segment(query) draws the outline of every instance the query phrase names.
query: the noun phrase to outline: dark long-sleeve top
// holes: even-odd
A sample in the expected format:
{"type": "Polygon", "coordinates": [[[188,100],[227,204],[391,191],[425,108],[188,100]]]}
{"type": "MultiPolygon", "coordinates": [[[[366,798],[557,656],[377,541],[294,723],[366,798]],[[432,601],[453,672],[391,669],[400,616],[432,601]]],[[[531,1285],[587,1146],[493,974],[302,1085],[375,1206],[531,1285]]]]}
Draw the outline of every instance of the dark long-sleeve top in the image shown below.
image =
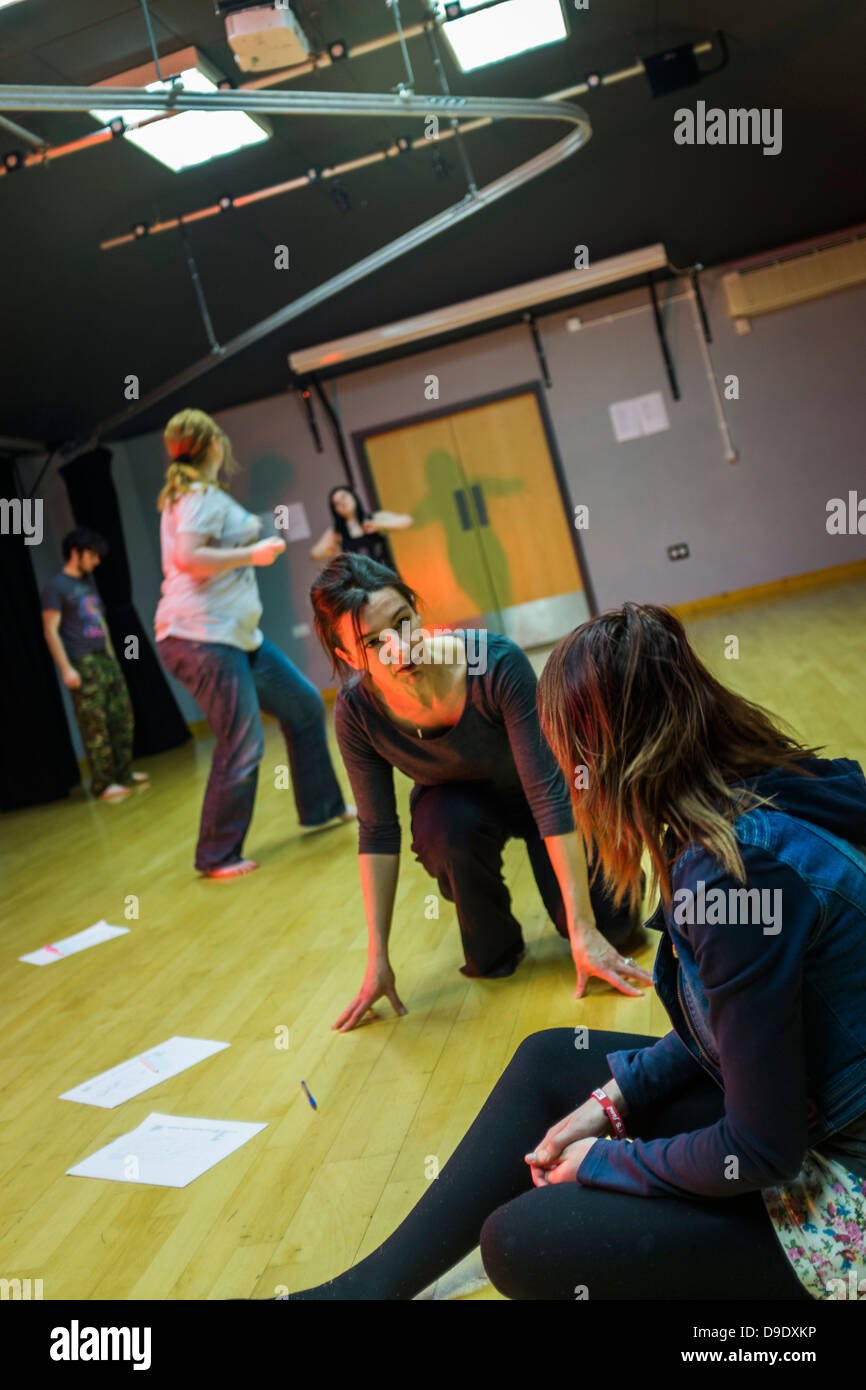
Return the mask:
{"type": "MultiPolygon", "coordinates": [[[[724,1095],[724,1116],[711,1126],[671,1137],[626,1143],[598,1141],[589,1150],[577,1176],[581,1184],[644,1196],[728,1197],[779,1185],[797,1177],[808,1143],[809,1095],[817,1091],[825,1109],[845,1102],[856,1111],[850,1122],[812,1146],[866,1179],[866,1085],[864,1079],[863,989],[866,982],[866,892],[862,876],[841,877],[845,858],[814,837],[816,825],[850,845],[866,845],[866,783],[859,765],[848,759],[806,761],[815,776],[806,780],[788,769],[771,769],[748,785],[774,802],[779,815],[759,809],[737,822],[738,837],[748,888],[783,906],[775,934],[752,924],[676,923],[661,905],[650,922],[663,930],[656,963],[656,980],[675,978],[680,992],[681,1028],[647,1047],[610,1053],[606,1059],[630,1109],[642,1109],[706,1072],[709,1061],[724,1095]],[[694,961],[707,1012],[696,1002],[680,957],[685,950],[694,961]],[[706,1062],[698,1061],[681,1038],[682,1027],[690,1030],[706,1062]],[[738,1157],[739,1176],[732,1176],[729,1159],[738,1157]],[[864,1108],[857,1114],[858,1087],[864,1108]]],[[[725,901],[743,886],[706,849],[693,845],[674,870],[673,889],[721,889],[725,901]]]]}
{"type": "Polygon", "coordinates": [[[394,790],[393,771],[395,767],[422,786],[464,781],[487,781],[507,794],[523,789],[541,838],[569,833],[575,829],[570,796],[563,776],[540,729],[536,705],[536,677],[527,656],[510,638],[470,629],[467,639],[468,659],[465,707],[456,725],[442,733],[419,736],[398,728],[387,716],[359,678],[354,678],[339,694],[335,709],[335,730],[358,810],[359,853],[399,854],[401,835],[394,790]],[[486,640],[486,661],[475,658],[484,653],[482,638],[486,640]]]}

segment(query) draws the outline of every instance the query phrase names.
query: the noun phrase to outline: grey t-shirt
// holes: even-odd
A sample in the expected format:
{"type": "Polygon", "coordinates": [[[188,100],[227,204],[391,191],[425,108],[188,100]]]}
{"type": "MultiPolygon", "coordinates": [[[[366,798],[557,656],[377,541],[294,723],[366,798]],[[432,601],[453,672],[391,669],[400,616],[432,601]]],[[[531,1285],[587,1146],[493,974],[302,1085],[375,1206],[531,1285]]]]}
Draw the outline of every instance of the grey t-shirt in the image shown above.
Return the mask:
{"type": "Polygon", "coordinates": [[[251,545],[258,538],[262,523],[217,486],[196,483],[172,505],[164,507],[161,518],[161,543],[164,578],[155,617],[155,637],[158,642],[170,636],[191,640],[231,645],[248,652],[258,649],[263,639],[258,623],[262,610],[254,568],[248,565],[207,576],[194,576],[177,566],[177,537],[184,532],[204,535],[208,546],[223,548],[251,545]]]}
{"type": "Polygon", "coordinates": [[[42,611],[52,610],[61,612],[60,636],[70,661],[74,662],[86,655],[106,650],[105,632],[99,619],[104,615],[102,602],[94,583],[89,577],[76,578],[60,571],[43,589],[41,597],[42,611]]]}
{"type": "Polygon", "coordinates": [[[457,725],[439,734],[425,732],[421,738],[394,725],[358,677],[342,689],[335,704],[335,730],[358,810],[359,853],[398,854],[401,838],[394,791],[393,768],[397,768],[420,785],[429,786],[462,781],[486,781],[507,796],[523,789],[541,837],[565,834],[575,830],[568,786],[538,725],[535,674],[526,655],[511,639],[488,632],[458,630],[472,654],[486,651],[486,661],[468,661],[466,703],[457,725]]]}

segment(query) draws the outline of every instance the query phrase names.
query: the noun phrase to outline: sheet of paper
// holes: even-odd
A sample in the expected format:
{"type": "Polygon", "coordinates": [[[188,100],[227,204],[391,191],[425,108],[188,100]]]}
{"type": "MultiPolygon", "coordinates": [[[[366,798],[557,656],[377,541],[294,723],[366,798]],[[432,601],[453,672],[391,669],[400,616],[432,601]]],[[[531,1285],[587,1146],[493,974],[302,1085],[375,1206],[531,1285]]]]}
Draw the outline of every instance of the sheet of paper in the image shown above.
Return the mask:
{"type": "Polygon", "coordinates": [[[311,530],[303,502],[287,503],[287,524],[285,534],[285,538],[290,542],[303,540],[311,537],[311,530]]]}
{"type": "Polygon", "coordinates": [[[144,1053],[124,1062],[62,1094],[59,1098],[109,1109],[113,1108],[176,1075],[228,1046],[225,1042],[174,1036],[144,1053]]]}
{"type": "Polygon", "coordinates": [[[22,962],[38,965],[46,965],[111,939],[122,934],[126,934],[130,929],[121,927],[111,926],[103,920],[74,935],[43,946],[39,949],[18,958],[22,962]]]}
{"type": "Polygon", "coordinates": [[[119,1137],[67,1171],[69,1175],[100,1178],[114,1181],[172,1187],[183,1187],[238,1149],[265,1128],[267,1124],[184,1117],[152,1112],[137,1128],[119,1137]]]}
{"type": "Polygon", "coordinates": [[[609,410],[615,438],[619,443],[639,437],[642,433],[641,422],[641,416],[634,400],[629,400],[610,404],[609,410]]]}
{"type": "Polygon", "coordinates": [[[669,429],[670,425],[666,410],[664,399],[661,392],[654,392],[635,399],[634,403],[638,410],[640,417],[642,431],[643,435],[651,435],[669,429]]]}

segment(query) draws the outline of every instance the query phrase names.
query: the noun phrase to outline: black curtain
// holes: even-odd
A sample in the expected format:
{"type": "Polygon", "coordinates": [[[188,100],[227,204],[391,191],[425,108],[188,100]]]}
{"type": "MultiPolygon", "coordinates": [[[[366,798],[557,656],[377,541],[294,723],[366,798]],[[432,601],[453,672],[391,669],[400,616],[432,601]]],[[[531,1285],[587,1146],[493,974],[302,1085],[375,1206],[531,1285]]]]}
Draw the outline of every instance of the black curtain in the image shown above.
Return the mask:
{"type": "Polygon", "coordinates": [[[119,507],[111,473],[111,452],[104,448],[98,448],[79,456],[61,467],[76,523],[99,532],[108,542],[110,551],[95,571],[94,578],[103,601],[112,642],[128,687],[135,717],[134,754],[142,757],[178,746],[190,738],[190,733],[165,678],[162,667],[142,626],[132,602],[130,573],[119,507]],[[130,637],[137,638],[137,658],[128,654],[130,637]]]}
{"type": "MultiPolygon", "coordinates": [[[[23,534],[0,534],[0,755],[0,808],[11,810],[61,799],[81,780],[58,683],[57,671],[43,636],[40,596],[32,563],[32,546],[26,545],[23,534]]],[[[12,459],[0,459],[0,497],[10,500],[21,496],[12,459]]]]}

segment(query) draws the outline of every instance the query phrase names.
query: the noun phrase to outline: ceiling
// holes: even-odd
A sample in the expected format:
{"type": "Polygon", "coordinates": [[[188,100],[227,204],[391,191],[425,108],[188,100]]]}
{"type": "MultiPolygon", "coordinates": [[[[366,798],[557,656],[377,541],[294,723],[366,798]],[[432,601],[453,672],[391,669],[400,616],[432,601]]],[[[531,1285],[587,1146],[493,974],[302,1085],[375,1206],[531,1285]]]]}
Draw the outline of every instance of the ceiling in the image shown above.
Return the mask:
{"type": "MultiPolygon", "coordinates": [[[[675,265],[712,265],[865,222],[866,14],[860,0],[620,0],[614,5],[592,0],[584,10],[564,0],[571,32],[566,42],[463,76],[440,41],[449,86],[454,94],[535,98],[576,84],[590,71],[613,72],[669,46],[725,32],[728,66],[681,92],[654,99],[643,75],[575,98],[590,114],[594,133],[586,148],[524,188],[294,321],[128,423],[116,436],[158,427],[181,404],[217,410],[287,389],[288,351],[570,268],[576,243],[587,244],[592,262],[661,240],[675,265]],[[765,157],[759,147],[680,147],[673,141],[674,109],[700,99],[716,107],[779,107],[783,113],[783,150],[765,157]]],[[[143,395],[209,351],[179,233],[171,231],[103,252],[99,242],[158,220],[380,149],[400,134],[419,136],[423,122],[390,120],[271,116],[272,140],[176,175],[123,139],[0,178],[2,377],[1,433],[58,443],[88,437],[98,423],[124,409],[123,378],[138,375],[143,395]]],[[[326,181],[190,225],[188,235],[217,337],[222,343],[464,195],[466,183],[453,140],[441,146],[448,172],[437,176],[427,150],[415,150],[341,178],[352,207],[340,212],[326,181]],[[274,270],[274,246],[289,245],[291,270],[274,270]]],[[[131,0],[25,0],[0,11],[0,84],[89,84],[150,60],[142,5],[131,0]]],[[[212,0],[149,0],[160,54],[194,43],[225,75],[241,80],[212,0]]],[[[384,0],[299,0],[292,5],[316,48],[340,38],[350,46],[393,31],[393,13],[384,0]]],[[[561,124],[501,122],[466,137],[467,149],[480,187],[561,137],[561,124]]],[[[398,45],[283,84],[281,90],[389,92],[406,76],[398,45]]],[[[96,129],[86,113],[8,112],[10,118],[53,143],[64,143],[96,129]]],[[[409,43],[418,94],[440,91],[425,39],[409,43]]],[[[423,0],[400,0],[404,26],[425,18],[423,0]]],[[[0,128],[0,153],[17,143],[0,128]]]]}

